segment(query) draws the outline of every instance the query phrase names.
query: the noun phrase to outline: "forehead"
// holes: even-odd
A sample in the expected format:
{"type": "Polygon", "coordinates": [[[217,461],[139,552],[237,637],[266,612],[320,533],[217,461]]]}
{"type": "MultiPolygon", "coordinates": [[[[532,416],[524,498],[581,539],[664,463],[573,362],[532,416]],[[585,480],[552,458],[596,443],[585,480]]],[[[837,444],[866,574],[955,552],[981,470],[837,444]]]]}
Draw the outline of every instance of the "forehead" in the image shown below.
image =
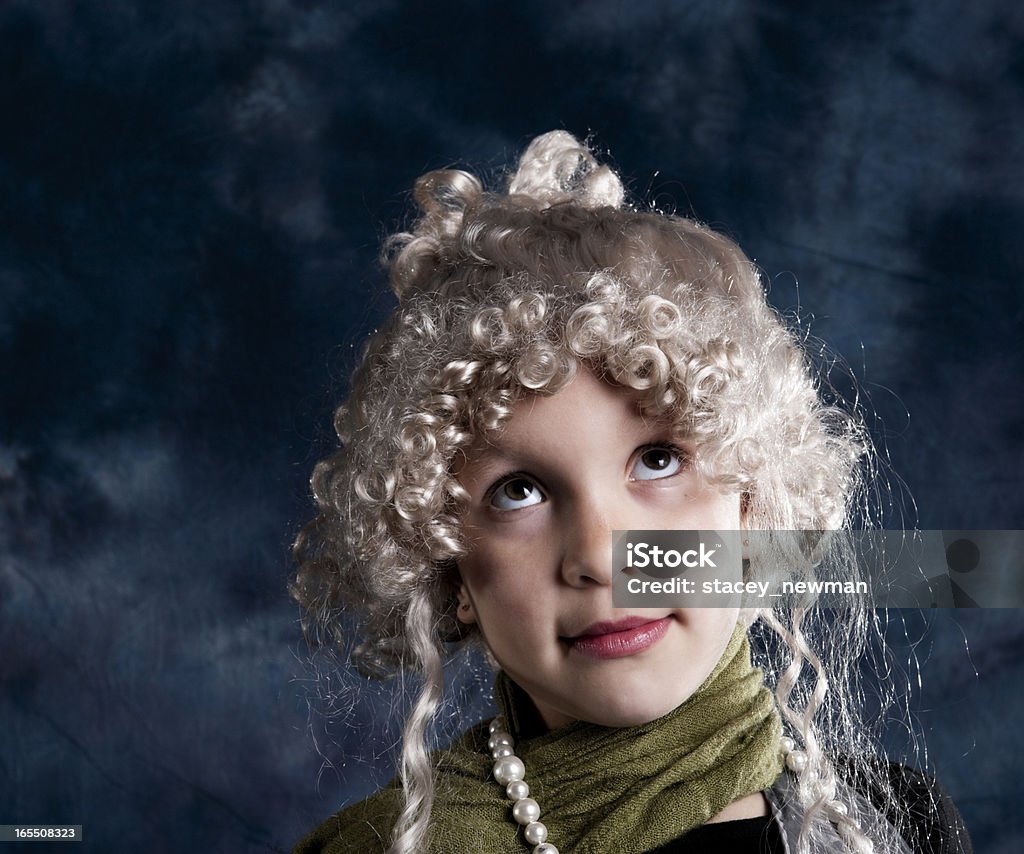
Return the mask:
{"type": "Polygon", "coordinates": [[[553,395],[531,394],[518,400],[500,429],[479,437],[470,449],[458,470],[499,465],[507,461],[529,461],[552,454],[597,453],[620,442],[636,442],[639,437],[656,429],[663,423],[644,415],[638,393],[631,389],[606,382],[598,378],[589,369],[581,368],[569,383],[553,395]]]}
{"type": "Polygon", "coordinates": [[[507,442],[524,435],[576,425],[583,421],[600,420],[603,425],[628,425],[638,421],[645,422],[638,393],[632,389],[612,384],[597,377],[588,368],[580,368],[572,379],[563,388],[551,395],[531,394],[517,401],[498,438],[507,442]]]}

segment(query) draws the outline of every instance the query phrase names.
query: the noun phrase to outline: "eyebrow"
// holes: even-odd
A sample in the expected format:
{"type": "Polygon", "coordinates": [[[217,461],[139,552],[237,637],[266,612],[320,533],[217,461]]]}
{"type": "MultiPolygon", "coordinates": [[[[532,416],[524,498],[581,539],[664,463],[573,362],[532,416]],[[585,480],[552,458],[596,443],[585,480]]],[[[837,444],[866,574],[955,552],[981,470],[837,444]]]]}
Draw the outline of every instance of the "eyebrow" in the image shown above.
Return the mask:
{"type": "Polygon", "coordinates": [[[527,464],[534,462],[523,458],[529,456],[528,449],[522,450],[518,448],[509,448],[495,442],[487,442],[481,446],[477,446],[464,453],[462,471],[469,467],[489,474],[491,470],[499,469],[518,461],[523,461],[527,464]]]}

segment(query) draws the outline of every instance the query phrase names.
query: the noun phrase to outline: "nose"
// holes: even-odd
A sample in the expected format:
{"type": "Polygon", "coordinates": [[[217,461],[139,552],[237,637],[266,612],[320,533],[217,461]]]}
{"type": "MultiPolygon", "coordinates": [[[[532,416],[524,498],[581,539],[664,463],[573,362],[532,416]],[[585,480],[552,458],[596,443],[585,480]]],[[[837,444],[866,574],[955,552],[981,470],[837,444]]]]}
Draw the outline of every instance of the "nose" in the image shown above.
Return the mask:
{"type": "Polygon", "coordinates": [[[609,586],[612,581],[612,525],[608,509],[592,496],[585,496],[573,502],[565,516],[563,541],[564,547],[561,564],[562,579],[572,586],[581,587],[592,585],[609,586]]]}

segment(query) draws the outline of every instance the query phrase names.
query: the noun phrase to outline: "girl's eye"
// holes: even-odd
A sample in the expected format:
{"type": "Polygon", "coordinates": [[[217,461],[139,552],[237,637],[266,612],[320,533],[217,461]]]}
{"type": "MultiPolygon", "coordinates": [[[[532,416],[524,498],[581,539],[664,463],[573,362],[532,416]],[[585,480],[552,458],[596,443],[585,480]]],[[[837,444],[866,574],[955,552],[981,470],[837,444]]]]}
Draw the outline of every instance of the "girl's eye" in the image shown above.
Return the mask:
{"type": "Polygon", "coordinates": [[[538,486],[528,479],[521,477],[514,477],[498,485],[492,494],[490,502],[491,506],[501,510],[516,510],[535,505],[543,501],[544,497],[538,486]]]}
{"type": "Polygon", "coordinates": [[[632,469],[630,477],[634,480],[653,480],[670,477],[680,471],[683,467],[683,453],[671,446],[653,446],[645,449],[638,455],[632,469]]]}

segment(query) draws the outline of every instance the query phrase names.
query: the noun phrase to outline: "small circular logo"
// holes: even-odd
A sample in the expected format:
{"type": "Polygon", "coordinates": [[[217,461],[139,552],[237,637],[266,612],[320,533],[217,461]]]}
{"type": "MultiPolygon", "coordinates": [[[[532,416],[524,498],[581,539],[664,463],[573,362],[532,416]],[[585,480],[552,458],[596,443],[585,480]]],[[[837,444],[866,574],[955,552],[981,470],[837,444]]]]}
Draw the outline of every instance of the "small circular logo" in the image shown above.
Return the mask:
{"type": "Polygon", "coordinates": [[[948,567],[952,570],[959,573],[968,573],[976,569],[980,561],[980,551],[978,547],[971,539],[958,539],[949,545],[946,550],[946,558],[948,567]]]}

